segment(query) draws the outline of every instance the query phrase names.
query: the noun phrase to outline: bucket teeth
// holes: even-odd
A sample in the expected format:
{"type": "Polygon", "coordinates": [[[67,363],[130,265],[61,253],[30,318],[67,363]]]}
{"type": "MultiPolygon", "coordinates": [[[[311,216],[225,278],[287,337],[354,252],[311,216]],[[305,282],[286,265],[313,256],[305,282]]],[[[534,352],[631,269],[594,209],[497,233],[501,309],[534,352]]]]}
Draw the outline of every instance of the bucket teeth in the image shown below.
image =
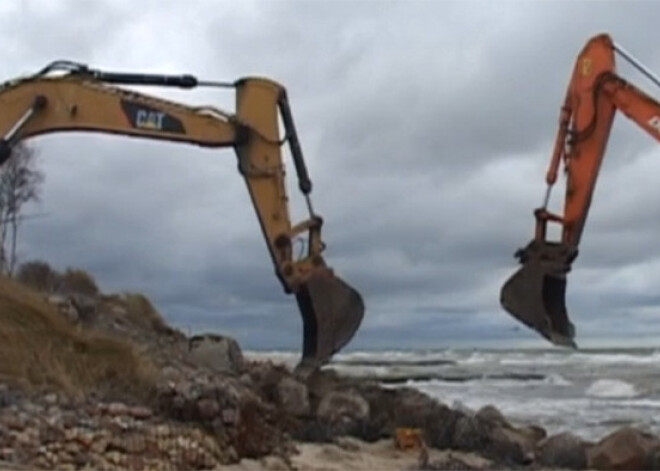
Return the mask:
{"type": "Polygon", "coordinates": [[[569,318],[565,303],[566,285],[566,276],[570,269],[571,264],[577,255],[577,250],[573,247],[563,244],[533,241],[525,248],[517,253],[523,266],[508,279],[502,288],[500,298],[501,306],[512,316],[556,345],[577,348],[574,341],[575,329],[569,318]]]}
{"type": "Polygon", "coordinates": [[[296,298],[303,320],[303,356],[297,369],[314,369],[328,362],[333,355],[350,342],[361,324],[364,314],[365,307],[361,295],[353,288],[341,279],[335,276],[329,269],[321,268],[311,275],[296,293],[296,298]]]}

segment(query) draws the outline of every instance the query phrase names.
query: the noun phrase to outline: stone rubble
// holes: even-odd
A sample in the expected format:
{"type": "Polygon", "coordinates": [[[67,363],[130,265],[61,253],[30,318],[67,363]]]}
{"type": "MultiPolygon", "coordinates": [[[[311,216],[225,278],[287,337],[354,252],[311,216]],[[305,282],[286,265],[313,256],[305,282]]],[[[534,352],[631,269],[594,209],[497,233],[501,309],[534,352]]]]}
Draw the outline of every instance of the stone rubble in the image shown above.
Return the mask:
{"type": "Polygon", "coordinates": [[[159,369],[158,381],[148,399],[131,401],[109,397],[70,398],[57,391],[31,392],[0,382],[0,463],[31,466],[37,469],[82,470],[212,470],[247,459],[258,459],[279,469],[293,469],[291,458],[296,452],[296,443],[311,442],[358,448],[357,443],[392,440],[398,427],[420,428],[423,440],[418,469],[660,469],[660,438],[629,427],[619,430],[593,444],[569,433],[550,436],[541,427],[512,425],[493,405],[475,411],[465,408],[453,408],[408,387],[387,388],[368,380],[344,378],[328,368],[301,379],[285,367],[268,362],[251,362],[242,357],[238,344],[228,337],[211,335],[191,337],[157,323],[156,332],[146,323],[132,324],[123,296],[101,297],[94,302],[51,296],[50,300],[71,323],[130,339],[152,358],[159,369]],[[434,462],[428,458],[428,449],[447,451],[442,460],[434,462]]]}
{"type": "Polygon", "coordinates": [[[225,446],[217,439],[192,424],[180,424],[159,416],[148,407],[114,402],[109,403],[86,400],[69,400],[52,393],[39,396],[27,397],[5,385],[1,385],[2,397],[12,396],[12,400],[3,402],[4,406],[0,410],[0,460],[10,463],[19,463],[41,469],[76,470],[131,470],[210,469],[235,461],[237,457],[230,447],[225,446]]]}

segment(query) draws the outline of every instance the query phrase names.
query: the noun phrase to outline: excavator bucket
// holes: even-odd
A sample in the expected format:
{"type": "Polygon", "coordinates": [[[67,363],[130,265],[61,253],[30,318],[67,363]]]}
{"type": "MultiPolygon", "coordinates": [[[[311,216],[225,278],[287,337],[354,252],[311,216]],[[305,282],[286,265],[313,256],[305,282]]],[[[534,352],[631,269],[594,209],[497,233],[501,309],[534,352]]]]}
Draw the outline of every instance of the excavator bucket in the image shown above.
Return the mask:
{"type": "Polygon", "coordinates": [[[303,356],[298,368],[309,368],[313,369],[324,364],[353,338],[363,319],[365,307],[361,295],[354,289],[341,279],[337,277],[328,268],[318,268],[308,279],[295,294],[303,319],[303,356]]]}
{"type": "Polygon", "coordinates": [[[521,259],[522,267],[506,281],[501,290],[500,303],[509,314],[556,345],[577,348],[574,341],[575,329],[569,318],[565,303],[566,285],[566,274],[570,271],[570,267],[577,254],[575,249],[564,244],[533,241],[515,255],[521,259]]]}

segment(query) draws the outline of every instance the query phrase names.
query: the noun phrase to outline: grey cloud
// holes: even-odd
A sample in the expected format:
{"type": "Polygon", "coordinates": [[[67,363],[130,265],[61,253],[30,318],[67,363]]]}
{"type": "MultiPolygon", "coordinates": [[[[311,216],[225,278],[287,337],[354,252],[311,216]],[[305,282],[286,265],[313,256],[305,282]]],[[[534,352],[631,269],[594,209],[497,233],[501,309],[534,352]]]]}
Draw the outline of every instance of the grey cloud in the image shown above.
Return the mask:
{"type": "Polygon", "coordinates": [[[4,55],[14,57],[13,64],[23,62],[16,72],[20,74],[33,72],[52,60],[59,59],[90,60],[94,57],[100,41],[112,42],[114,38],[121,35],[125,26],[130,22],[130,4],[121,1],[104,3],[79,0],[63,0],[55,3],[41,0],[22,0],[14,3],[14,8],[2,23],[5,36],[11,45],[11,49],[7,48],[4,55]],[[29,65],[30,69],[22,68],[29,65]]]}
{"type": "MultiPolygon", "coordinates": [[[[218,8],[217,2],[147,2],[138,10],[129,3],[68,1],[46,9],[46,3],[25,2],[1,20],[7,41],[0,49],[9,76],[33,70],[54,58],[69,56],[108,68],[197,74],[201,77],[228,80],[247,75],[266,75],[286,84],[314,185],[313,200],[323,218],[328,264],[366,296],[367,317],[351,348],[386,347],[506,341],[546,343],[502,313],[497,301],[500,283],[518,268],[512,254],[533,236],[533,208],[540,204],[560,106],[576,54],[590,35],[606,30],[652,68],[660,69],[655,22],[659,8],[651,2],[350,2],[242,2],[231,9],[218,8]]],[[[91,270],[108,290],[140,290],[149,295],[166,317],[184,328],[225,330],[250,348],[299,347],[301,325],[293,297],[282,294],[231,149],[212,151],[186,146],[100,136],[59,135],[36,139],[46,173],[43,202],[30,210],[49,214],[22,227],[21,256],[46,258],[58,266],[75,265],[91,270]]],[[[577,314],[579,334],[591,338],[608,334],[636,335],[640,328],[619,320],[627,312],[634,317],[654,301],[654,293],[637,289],[629,273],[657,253],[656,155],[655,142],[621,116],[615,126],[588,221],[581,253],[569,278],[569,309],[577,314]]],[[[146,90],[170,98],[233,108],[231,93],[146,90]]],[[[305,216],[292,167],[287,159],[290,197],[295,221],[305,216]]],[[[621,70],[648,91],[652,87],[621,62],[621,70]]],[[[652,265],[639,268],[650,277],[658,270],[652,265]]],[[[552,203],[559,206],[563,195],[558,186],[552,203]]]]}

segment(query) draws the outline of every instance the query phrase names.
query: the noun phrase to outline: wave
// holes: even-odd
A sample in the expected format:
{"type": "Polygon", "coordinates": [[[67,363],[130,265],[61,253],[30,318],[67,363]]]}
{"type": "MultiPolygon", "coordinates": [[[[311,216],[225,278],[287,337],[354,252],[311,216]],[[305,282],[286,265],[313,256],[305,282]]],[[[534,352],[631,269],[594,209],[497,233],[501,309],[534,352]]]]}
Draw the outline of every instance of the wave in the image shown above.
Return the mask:
{"type": "Polygon", "coordinates": [[[362,351],[343,353],[338,354],[333,358],[333,363],[340,364],[390,364],[413,365],[432,365],[455,364],[461,357],[450,350],[434,351],[397,351],[393,350],[391,351],[380,351],[376,352],[362,351]]]}
{"type": "Polygon", "coordinates": [[[361,377],[387,384],[400,384],[404,383],[408,385],[414,386],[418,383],[426,383],[430,382],[441,383],[461,383],[484,382],[500,382],[504,381],[523,382],[528,382],[533,381],[546,383],[550,381],[548,376],[542,374],[532,373],[510,373],[488,374],[457,374],[451,375],[431,373],[418,373],[389,374],[385,373],[380,375],[366,375],[361,377]]]}
{"type": "MultiPolygon", "coordinates": [[[[410,366],[428,366],[461,365],[472,367],[481,365],[496,364],[500,366],[523,367],[527,366],[578,365],[582,364],[607,366],[632,364],[637,365],[655,364],[660,362],[660,350],[643,350],[621,351],[616,350],[574,351],[559,350],[555,351],[511,350],[461,350],[447,349],[445,350],[410,350],[356,351],[336,354],[331,364],[354,366],[387,366],[391,365],[410,366]]],[[[272,351],[249,351],[243,352],[249,357],[289,363],[299,360],[299,352],[271,350],[272,351]]]]}
{"type": "Polygon", "coordinates": [[[572,385],[572,382],[559,374],[555,373],[549,375],[545,377],[544,383],[551,385],[558,386],[568,386],[572,385]]]}
{"type": "MultiPolygon", "coordinates": [[[[616,402],[617,407],[624,407],[634,409],[646,409],[644,410],[653,409],[660,409],[660,400],[654,399],[639,399],[629,400],[623,399],[616,402]]],[[[656,421],[658,424],[660,422],[656,421]]]]}
{"type": "Polygon", "coordinates": [[[418,366],[435,366],[456,365],[457,361],[446,359],[412,359],[414,358],[393,360],[394,359],[360,359],[356,358],[352,359],[340,359],[333,361],[333,364],[339,365],[356,366],[409,366],[413,367],[418,366]]]}
{"type": "Polygon", "coordinates": [[[550,351],[538,351],[504,350],[500,351],[486,350],[445,350],[441,351],[393,351],[371,352],[354,352],[337,355],[332,363],[339,363],[359,365],[363,364],[424,366],[461,365],[472,367],[481,365],[496,364],[500,366],[546,366],[559,365],[566,366],[593,365],[604,366],[627,365],[650,365],[660,363],[660,351],[656,350],[638,351],[609,351],[605,350],[591,351],[568,351],[564,350],[550,351]]]}
{"type": "Polygon", "coordinates": [[[633,398],[639,395],[633,384],[617,379],[598,379],[589,386],[585,392],[586,396],[601,398],[633,398]]]}
{"type": "Polygon", "coordinates": [[[633,364],[637,365],[654,364],[660,362],[660,352],[655,351],[651,353],[605,353],[597,352],[557,353],[545,353],[540,355],[528,353],[515,353],[505,356],[500,360],[500,364],[509,366],[550,365],[586,364],[599,365],[620,365],[633,364]]]}

